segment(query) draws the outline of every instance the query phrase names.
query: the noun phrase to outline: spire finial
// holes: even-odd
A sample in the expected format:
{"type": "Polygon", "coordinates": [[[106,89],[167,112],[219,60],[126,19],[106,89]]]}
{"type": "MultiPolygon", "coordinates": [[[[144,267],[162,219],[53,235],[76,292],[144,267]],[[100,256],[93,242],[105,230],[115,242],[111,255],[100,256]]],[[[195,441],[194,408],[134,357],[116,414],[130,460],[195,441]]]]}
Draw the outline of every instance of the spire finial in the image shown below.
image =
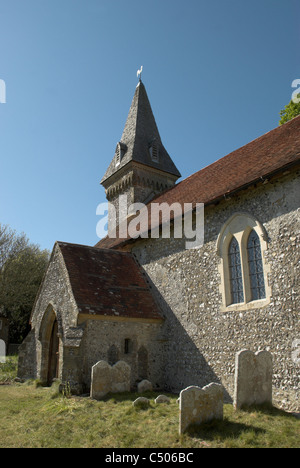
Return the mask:
{"type": "Polygon", "coordinates": [[[143,70],[143,66],[141,66],[141,67],[137,72],[137,78],[138,76],[140,83],[141,81],[141,75],[143,70]]]}

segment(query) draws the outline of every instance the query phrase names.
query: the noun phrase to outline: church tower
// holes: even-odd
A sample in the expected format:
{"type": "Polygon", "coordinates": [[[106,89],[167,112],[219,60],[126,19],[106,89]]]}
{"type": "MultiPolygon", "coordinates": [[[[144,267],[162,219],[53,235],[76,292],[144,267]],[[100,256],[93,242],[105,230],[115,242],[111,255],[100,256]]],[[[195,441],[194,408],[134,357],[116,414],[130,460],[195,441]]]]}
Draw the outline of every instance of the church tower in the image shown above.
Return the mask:
{"type": "MultiPolygon", "coordinates": [[[[146,91],[144,84],[140,80],[136,88],[123,133],[121,139],[117,144],[114,156],[101,182],[105,189],[107,199],[116,209],[117,216],[119,216],[119,195],[127,195],[127,208],[134,203],[148,203],[159,193],[173,186],[181,175],[163,145],[160,136],[146,91]]],[[[109,211],[109,226],[111,214],[109,211]]]]}

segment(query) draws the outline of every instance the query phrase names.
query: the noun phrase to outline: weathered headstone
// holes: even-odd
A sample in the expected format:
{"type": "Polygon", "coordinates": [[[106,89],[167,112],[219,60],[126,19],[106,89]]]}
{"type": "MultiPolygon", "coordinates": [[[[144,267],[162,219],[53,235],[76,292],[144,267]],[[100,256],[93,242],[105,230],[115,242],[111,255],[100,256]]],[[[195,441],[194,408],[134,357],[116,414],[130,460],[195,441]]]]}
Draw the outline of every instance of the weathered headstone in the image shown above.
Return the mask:
{"type": "Polygon", "coordinates": [[[98,400],[104,397],[108,393],[110,392],[111,388],[111,366],[105,361],[99,361],[92,367],[91,390],[91,398],[98,400]]]}
{"type": "Polygon", "coordinates": [[[111,392],[113,393],[130,392],[130,386],[131,368],[126,362],[122,361],[118,361],[115,365],[111,367],[111,392]]]}
{"type": "Polygon", "coordinates": [[[109,393],[118,393],[123,392],[130,391],[130,380],[131,370],[129,365],[123,361],[118,361],[114,366],[110,366],[106,361],[100,361],[92,367],[91,390],[90,394],[91,398],[98,400],[102,398],[109,393]]]}
{"type": "Polygon", "coordinates": [[[235,380],[234,401],[234,407],[237,409],[243,406],[249,406],[254,404],[259,405],[264,403],[268,403],[272,404],[272,377],[273,371],[272,356],[270,352],[266,351],[262,351],[255,353],[248,350],[242,350],[236,354],[235,380]]]}
{"type": "Polygon", "coordinates": [[[149,406],[150,406],[150,400],[144,397],[139,397],[131,404],[135,407],[146,408],[149,406]]]}
{"type": "Polygon", "coordinates": [[[161,394],[163,395],[159,395],[155,400],[155,404],[165,404],[163,403],[169,404],[170,402],[170,398],[165,395],[161,394]]]}
{"type": "Polygon", "coordinates": [[[221,384],[212,383],[203,388],[192,386],[185,389],[180,392],[180,402],[179,433],[181,434],[185,432],[190,425],[194,424],[198,425],[204,422],[210,421],[214,419],[223,419],[223,388],[221,384]]]}
{"type": "Polygon", "coordinates": [[[138,392],[141,393],[145,392],[146,391],[152,391],[153,387],[151,382],[147,380],[142,380],[142,381],[138,383],[138,392]]]}

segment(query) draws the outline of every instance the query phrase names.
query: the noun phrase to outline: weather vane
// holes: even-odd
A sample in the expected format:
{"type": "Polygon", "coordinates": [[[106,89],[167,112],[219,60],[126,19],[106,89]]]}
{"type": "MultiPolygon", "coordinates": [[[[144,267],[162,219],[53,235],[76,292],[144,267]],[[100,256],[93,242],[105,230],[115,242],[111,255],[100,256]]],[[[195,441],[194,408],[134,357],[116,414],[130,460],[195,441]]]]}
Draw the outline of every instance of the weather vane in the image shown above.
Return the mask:
{"type": "Polygon", "coordinates": [[[143,66],[141,66],[141,67],[137,72],[137,76],[139,79],[140,82],[141,80],[141,75],[143,70],[143,66]]]}

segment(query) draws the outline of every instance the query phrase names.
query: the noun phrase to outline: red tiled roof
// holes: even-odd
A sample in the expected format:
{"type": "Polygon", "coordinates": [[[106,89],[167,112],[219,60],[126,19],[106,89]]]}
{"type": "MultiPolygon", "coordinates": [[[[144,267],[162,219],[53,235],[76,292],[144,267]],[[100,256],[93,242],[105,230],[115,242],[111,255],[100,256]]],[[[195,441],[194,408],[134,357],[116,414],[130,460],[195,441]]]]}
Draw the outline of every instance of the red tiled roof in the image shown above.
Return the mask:
{"type": "MultiPolygon", "coordinates": [[[[229,194],[261,180],[300,161],[300,115],[282,126],[278,127],[208,166],[184,180],[155,198],[152,202],[170,204],[177,202],[182,204],[187,203],[202,203],[206,205],[219,200],[229,194]]],[[[100,248],[113,248],[123,243],[125,239],[111,239],[106,237],[95,245],[100,248]]]]}
{"type": "Polygon", "coordinates": [[[141,269],[131,254],[117,251],[101,249],[81,245],[58,242],[68,273],[74,296],[80,312],[86,314],[135,319],[158,320],[162,319],[160,314],[141,269]]]}

